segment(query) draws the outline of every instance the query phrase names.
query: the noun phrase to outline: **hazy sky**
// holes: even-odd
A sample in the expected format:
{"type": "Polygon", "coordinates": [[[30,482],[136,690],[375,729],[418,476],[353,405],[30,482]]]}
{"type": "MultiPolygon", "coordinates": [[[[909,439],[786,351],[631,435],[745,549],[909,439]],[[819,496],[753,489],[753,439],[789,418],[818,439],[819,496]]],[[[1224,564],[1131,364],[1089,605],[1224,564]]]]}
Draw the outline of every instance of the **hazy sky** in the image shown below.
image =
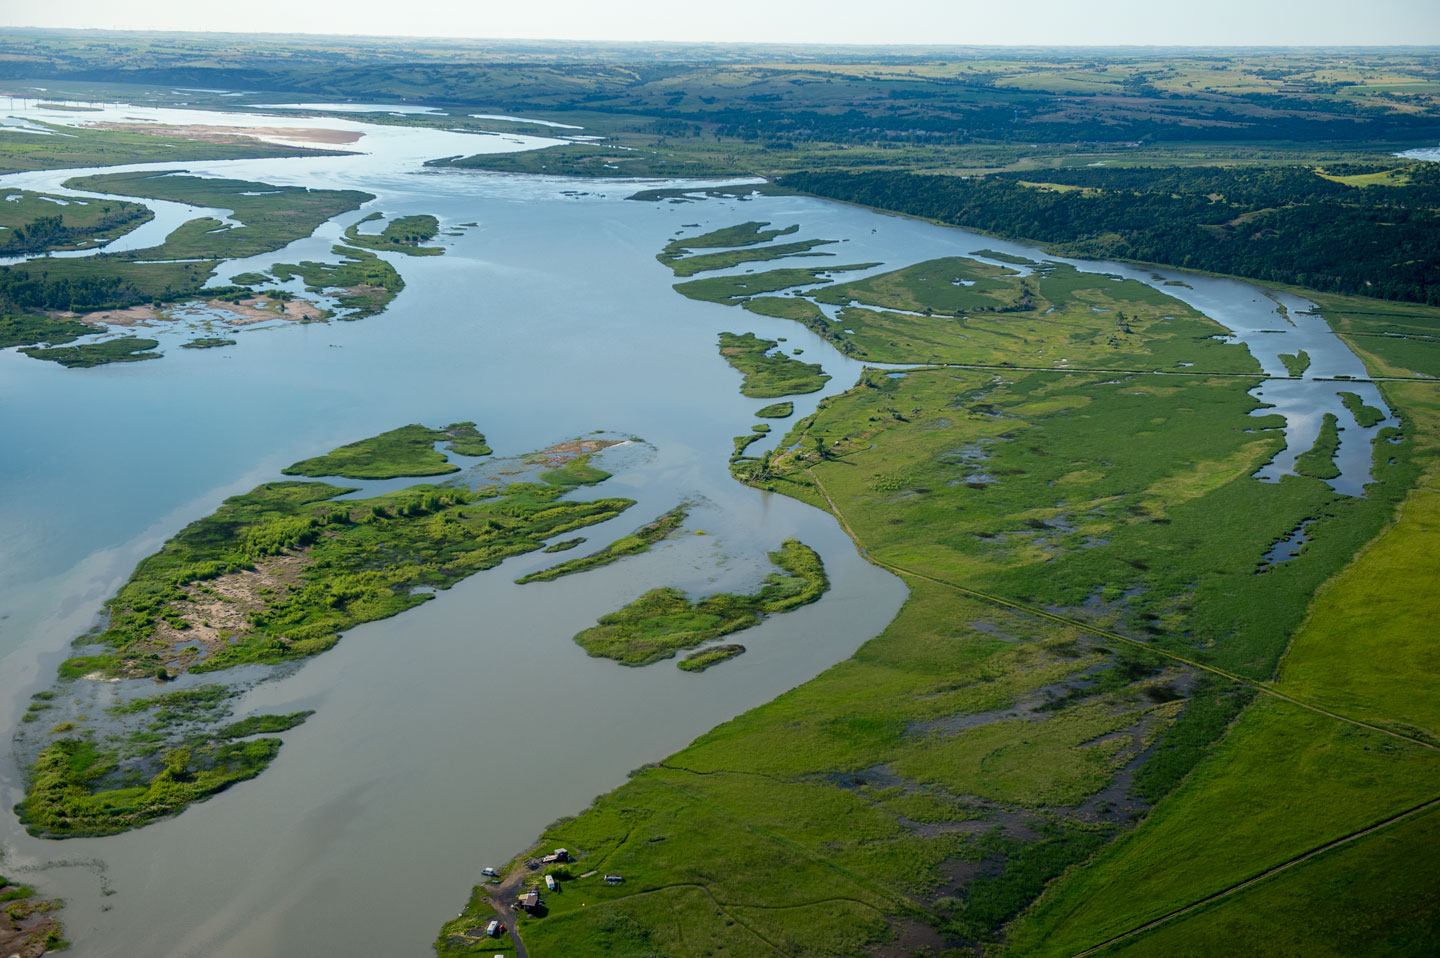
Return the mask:
{"type": "Polygon", "coordinates": [[[691,0],[544,0],[535,3],[512,0],[246,0],[240,3],[179,0],[7,0],[0,7],[0,25],[79,28],[398,35],[479,38],[867,43],[1019,44],[1290,45],[1341,44],[1440,44],[1440,0],[1019,0],[730,0],[704,3],[691,0]]]}

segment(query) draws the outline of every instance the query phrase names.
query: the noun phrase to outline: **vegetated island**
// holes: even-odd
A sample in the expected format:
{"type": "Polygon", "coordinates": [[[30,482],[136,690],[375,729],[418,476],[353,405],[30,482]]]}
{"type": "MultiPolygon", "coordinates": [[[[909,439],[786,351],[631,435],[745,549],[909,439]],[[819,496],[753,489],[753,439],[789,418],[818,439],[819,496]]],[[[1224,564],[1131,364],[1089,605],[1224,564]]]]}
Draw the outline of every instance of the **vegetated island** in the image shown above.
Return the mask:
{"type": "Polygon", "coordinates": [[[1297,474],[1326,480],[1338,477],[1342,473],[1333,460],[1340,446],[1338,418],[1335,414],[1327,412],[1322,419],[1322,423],[1313,446],[1296,458],[1294,469],[1297,474]]]}
{"type": "Polygon", "coordinates": [[[45,252],[99,247],[153,219],[154,213],[144,205],[116,199],[103,199],[56,195],[25,190],[0,189],[0,256],[30,255],[45,252]]]}
{"type": "Polygon", "coordinates": [[[722,644],[704,648],[689,655],[677,663],[677,667],[683,671],[698,673],[744,653],[747,647],[739,644],[722,644]]]}
{"type": "MultiPolygon", "coordinates": [[[[269,280],[263,274],[245,273],[233,287],[205,287],[224,260],[260,255],[312,234],[321,223],[373,199],[371,194],[348,190],[323,190],[190,175],[182,171],[142,171],[73,177],[65,182],[68,187],[107,194],[174,201],[229,210],[229,223],[208,216],[191,220],[172,231],[161,245],[145,249],[72,258],[47,257],[0,268],[0,344],[32,346],[27,355],[76,367],[159,357],[147,347],[127,350],[104,342],[64,346],[80,336],[91,335],[111,317],[129,322],[162,319],[162,305],[199,299],[216,310],[235,312],[235,322],[252,322],[278,301],[274,316],[295,319],[325,318],[327,314],[307,303],[299,310],[285,304],[291,294],[278,292],[257,300],[248,286],[269,280]],[[74,313],[87,318],[87,324],[73,321],[74,313]]],[[[299,274],[313,292],[333,291],[343,319],[360,319],[380,312],[404,286],[396,270],[369,250],[335,246],[340,263],[277,264],[271,271],[284,278],[299,274]]],[[[119,200],[85,200],[103,212],[106,202],[134,206],[119,200]]]]}
{"type": "MultiPolygon", "coordinates": [[[[135,362],[162,358],[162,354],[152,351],[160,345],[158,340],[134,337],[121,337],[89,343],[43,347],[38,346],[24,347],[20,352],[33,358],[55,362],[68,368],[86,368],[113,363],[135,362]]],[[[87,328],[88,334],[96,331],[87,328]]]]}
{"type": "Polygon", "coordinates": [[[798,225],[777,229],[765,229],[769,222],[752,221],[694,236],[671,240],[657,257],[660,262],[670,267],[677,277],[689,277],[701,272],[729,268],[749,262],[761,262],[799,256],[830,256],[835,254],[826,252],[811,252],[818,246],[833,244],[835,240],[810,240],[781,244],[763,245],[778,237],[798,232],[798,225]],[[695,254],[695,250],[719,248],[717,252],[695,254]]]}
{"type": "Polygon", "coordinates": [[[282,474],[315,478],[333,476],[364,480],[379,480],[406,477],[436,476],[459,471],[461,467],[449,461],[445,453],[434,447],[443,442],[445,450],[468,456],[485,456],[492,452],[473,422],[459,422],[437,429],[411,424],[336,449],[322,456],[300,461],[282,470],[282,474]]]}
{"type": "Polygon", "coordinates": [[[1282,361],[1291,377],[1300,379],[1311,365],[1311,356],[1303,349],[1294,354],[1278,354],[1278,358],[1282,361]]]}
{"type": "Polygon", "coordinates": [[[737,334],[723,331],[719,336],[718,347],[721,354],[730,365],[742,373],[741,394],[754,398],[771,398],[788,395],[809,393],[821,390],[831,377],[823,372],[819,364],[805,363],[779,352],[771,353],[779,342],[761,338],[752,333],[737,334]]]}
{"type": "Polygon", "coordinates": [[[769,418],[780,419],[789,418],[794,413],[794,404],[790,401],[786,401],[768,405],[756,411],[755,416],[762,418],[769,418]]]}
{"type": "Polygon", "coordinates": [[[1359,394],[1348,391],[1342,391],[1338,393],[1346,408],[1354,417],[1357,424],[1362,428],[1369,428],[1376,425],[1387,418],[1383,411],[1375,407],[1367,405],[1359,394]]]}
{"type": "MultiPolygon", "coordinates": [[[[677,531],[688,516],[688,507],[682,504],[668,511],[630,534],[612,542],[593,554],[565,561],[545,569],[525,575],[515,580],[518,585],[538,581],[547,581],[612,563],[626,556],[646,552],[656,544],[677,531]]],[[[579,545],[583,538],[547,548],[544,552],[561,551],[579,545]]]]}
{"type": "MultiPolygon", "coordinates": [[[[609,474],[584,463],[596,444],[575,441],[536,455],[553,467],[537,481],[473,489],[460,485],[419,485],[363,499],[336,498],[354,490],[322,482],[276,481],[228,499],[211,515],[188,525],[142,562],[107,605],[107,622],[79,641],[76,655],[60,665],[58,686],[36,695],[22,724],[22,752],[30,756],[27,794],[16,810],[27,831],[51,837],[109,834],[144,825],[264,771],[282,744],[271,735],[300,725],[308,714],[249,716],[227,723],[238,684],[195,684],[201,675],[223,676],[237,666],[279,667],[327,650],[352,626],[400,613],[434,597],[427,589],[443,589],[512,555],[539,550],[552,537],[613,518],[634,504],[618,497],[576,502],[563,497],[579,484],[601,482],[609,474]],[[145,692],[158,684],[176,683],[174,691],[145,692]]],[[[433,447],[439,441],[474,451],[484,441],[471,422],[442,428],[403,427],[292,467],[328,475],[379,477],[446,474],[453,469],[433,447]]]]}
{"type": "Polygon", "coordinates": [[[787,539],[769,558],[779,571],[770,574],[757,592],[748,594],[718,593],[692,602],[682,591],[668,587],[652,590],[618,611],[602,616],[596,625],[577,634],[574,639],[593,657],[605,657],[627,666],[642,666],[674,656],[677,652],[758,624],[765,615],[784,612],[819,599],[829,586],[819,555],[796,539],[787,539]]]}
{"type": "Polygon", "coordinates": [[[413,256],[440,255],[446,251],[443,246],[424,246],[439,234],[439,221],[432,215],[415,215],[399,217],[387,223],[380,234],[361,233],[359,225],[383,219],[385,214],[374,212],[348,227],[344,234],[346,242],[351,246],[380,251],[398,252],[413,256]]]}

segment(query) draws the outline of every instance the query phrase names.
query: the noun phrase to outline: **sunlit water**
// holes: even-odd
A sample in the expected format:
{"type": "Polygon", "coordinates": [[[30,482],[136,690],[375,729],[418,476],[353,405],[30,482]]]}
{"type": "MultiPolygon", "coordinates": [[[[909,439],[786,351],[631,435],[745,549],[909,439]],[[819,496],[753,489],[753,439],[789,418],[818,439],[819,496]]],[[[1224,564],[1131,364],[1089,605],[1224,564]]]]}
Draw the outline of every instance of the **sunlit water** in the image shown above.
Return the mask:
{"type": "MultiPolygon", "coordinates": [[[[118,837],[51,842],[28,838],[7,811],[0,825],[7,869],[68,900],[64,919],[77,956],[426,955],[437,926],[459,908],[482,866],[506,861],[547,824],[739,711],[760,704],[845,657],[890,621],[905,595],[901,582],[862,561],[830,516],[791,500],[740,486],[727,476],[732,437],[747,432],[761,401],[739,395],[739,378],[715,352],[721,329],[786,339],[834,377],[823,392],[795,398],[797,418],[854,382],[861,368],[799,325],[679,297],[655,254],[671,236],[753,219],[801,223],[802,236],[841,239],[831,263],[884,261],[884,268],[987,248],[1038,258],[1024,245],[803,197],[673,203],[625,202],[634,184],[422,169],[427,157],[534,147],[555,141],[372,126],[345,120],[146,110],[155,121],[351,129],[365,133],[353,156],[159,165],[271,183],[369,190],[378,200],[279,252],[228,264],[214,282],[279,261],[326,257],[346,226],[373,211],[440,216],[446,256],[413,258],[389,254],[409,285],[386,313],[364,321],[236,331],[234,348],[176,350],[194,332],[157,326],[136,331],[163,341],[164,360],[75,371],[0,352],[0,723],[14,730],[26,704],[138,561],[183,525],[304,456],[408,422],[477,421],[499,456],[517,454],[602,428],[643,439],[605,456],[614,478],[584,495],[626,495],[639,501],[625,516],[581,532],[597,547],[684,500],[696,503],[684,536],[600,570],[522,588],[511,580],[558,558],[531,554],[470,578],[416,610],[352,630],[335,649],[248,694],[237,711],[317,709],[264,774],[176,817],[118,837]],[[664,663],[637,670],[586,657],[570,637],[648,588],[672,584],[698,592],[752,587],[767,568],[763,553],[795,535],[822,553],[833,584],[824,600],[739,635],[749,653],[699,676],[664,663]]],[[[1286,297],[1293,328],[1256,288],[1240,282],[1184,276],[1193,288],[1164,287],[1212,316],[1250,345],[1269,375],[1284,374],[1276,355],[1302,344],[1314,361],[1305,381],[1269,380],[1259,390],[1287,417],[1291,449],[1307,449],[1325,409],[1345,423],[1339,487],[1358,492],[1368,466],[1368,441],[1334,393],[1349,388],[1380,406],[1373,385],[1322,383],[1312,377],[1365,372],[1302,301],[1286,297]]],[[[55,190],[76,170],[4,177],[0,185],[55,190]]],[[[6,810],[23,795],[20,771],[11,760],[0,766],[0,797],[6,810]]],[[[1074,263],[1159,284],[1168,274],[1131,266],[1074,263]]],[[[84,120],[138,115],[126,106],[84,120]]]]}

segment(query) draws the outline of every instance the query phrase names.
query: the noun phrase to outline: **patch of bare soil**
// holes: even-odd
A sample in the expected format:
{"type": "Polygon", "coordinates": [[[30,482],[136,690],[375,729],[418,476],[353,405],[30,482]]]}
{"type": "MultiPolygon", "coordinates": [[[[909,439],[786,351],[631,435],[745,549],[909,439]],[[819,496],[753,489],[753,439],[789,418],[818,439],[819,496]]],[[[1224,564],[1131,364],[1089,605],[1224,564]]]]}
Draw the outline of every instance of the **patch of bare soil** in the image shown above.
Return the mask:
{"type": "Polygon", "coordinates": [[[104,121],[88,125],[97,128],[139,133],[218,144],[241,142],[245,140],[278,140],[290,142],[333,144],[349,144],[359,140],[364,134],[356,131],[321,128],[260,127],[190,125],[176,125],[104,121]]]}
{"type": "Polygon", "coordinates": [[[611,446],[622,444],[626,440],[602,439],[583,439],[563,442],[535,453],[530,458],[532,462],[542,462],[553,467],[558,467],[578,457],[594,453],[611,446]]]}
{"type": "Polygon", "coordinates": [[[185,625],[183,629],[162,620],[150,639],[166,667],[187,668],[207,651],[225,645],[231,638],[245,634],[251,629],[251,615],[276,599],[284,596],[297,583],[300,573],[309,561],[307,552],[270,557],[256,563],[254,569],[235,571],[204,582],[190,583],[183,587],[187,599],[171,606],[185,625]]]}
{"type": "Polygon", "coordinates": [[[150,324],[161,318],[161,312],[152,305],[144,304],[121,309],[103,310],[81,314],[67,311],[47,311],[48,316],[59,319],[76,320],[90,325],[101,326],[120,326],[124,327],[150,324]]]}
{"type": "Polygon", "coordinates": [[[25,898],[7,904],[0,913],[0,956],[7,958],[38,958],[46,952],[46,940],[53,933],[58,932],[59,924],[51,914],[55,907],[54,902],[29,898],[25,898]]]}
{"type": "Polygon", "coordinates": [[[280,318],[296,321],[315,321],[325,319],[324,312],[311,301],[297,298],[282,301],[265,296],[256,296],[233,302],[215,300],[209,301],[206,306],[217,311],[230,314],[235,318],[225,319],[229,325],[244,326],[280,318]]]}

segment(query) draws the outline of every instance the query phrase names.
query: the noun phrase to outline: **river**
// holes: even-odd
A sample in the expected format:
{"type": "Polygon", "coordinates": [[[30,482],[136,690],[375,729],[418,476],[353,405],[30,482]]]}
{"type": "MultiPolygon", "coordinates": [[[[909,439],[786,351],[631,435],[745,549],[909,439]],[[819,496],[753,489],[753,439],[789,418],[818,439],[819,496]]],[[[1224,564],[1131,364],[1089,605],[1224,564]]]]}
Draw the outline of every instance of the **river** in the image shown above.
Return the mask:
{"type": "MultiPolygon", "coordinates": [[[[188,331],[138,329],[163,342],[163,360],[72,371],[5,350],[0,360],[0,725],[13,732],[31,693],[52,682],[55,666],[137,562],[183,525],[298,459],[406,423],[475,419],[499,456],[522,453],[602,428],[644,440],[605,454],[614,477],[594,491],[639,500],[625,516],[583,532],[599,546],[686,499],[696,503],[686,529],[704,529],[597,571],[521,587],[511,580],[554,559],[525,555],[467,580],[413,611],[351,630],[335,649],[248,693],[236,712],[316,709],[265,773],[175,817],[117,837],[52,842],[27,837],[8,810],[24,793],[15,760],[0,761],[0,838],[7,870],[68,901],[63,917],[77,957],[426,955],[437,927],[460,907],[483,866],[505,862],[555,817],[574,813],[639,767],[845,658],[892,619],[906,593],[900,581],[863,561],[830,516],[792,500],[740,486],[728,477],[731,437],[747,432],[764,400],[746,399],[715,347],[721,329],[785,338],[834,377],[824,391],[795,399],[797,418],[854,382],[861,367],[797,324],[679,297],[655,254],[671,236],[753,219],[802,224],[800,236],[838,239],[835,262],[883,261],[884,269],[985,248],[1038,258],[1032,247],[801,196],[628,203],[636,184],[424,169],[428,157],[536,147],[558,141],[369,125],[349,119],[144,110],[156,122],[358,130],[357,155],[157,165],[271,183],[369,190],[378,200],[279,252],[228,264],[216,280],[276,262],[325,257],[346,226],[372,211],[440,216],[446,256],[392,259],[408,285],[387,312],[365,321],[244,330],[230,349],[175,350],[188,331]],[[585,657],[570,636],[647,589],[668,584],[700,592],[750,587],[766,571],[764,553],[793,535],[823,555],[833,588],[819,603],[772,619],[740,637],[749,653],[699,676],[664,663],[636,670],[585,657]]],[[[1307,449],[1327,409],[1342,418],[1341,491],[1361,492],[1373,429],[1360,430],[1334,393],[1345,387],[1382,406],[1373,384],[1320,382],[1321,376],[1365,376],[1362,366],[1301,299],[1282,296],[1293,324],[1253,285],[1183,275],[1190,288],[1164,287],[1230,328],[1275,376],[1284,373],[1276,355],[1303,346],[1314,360],[1305,380],[1268,380],[1258,391],[1286,415],[1291,450],[1307,449]]],[[[54,190],[77,170],[0,177],[0,186],[54,190]]],[[[1074,263],[1156,284],[1180,274],[1119,264],[1074,263]]],[[[121,120],[140,111],[123,107],[83,116],[24,113],[54,121],[121,120]]],[[[1270,479],[1287,469],[1293,450],[1268,467],[1270,479]]]]}

